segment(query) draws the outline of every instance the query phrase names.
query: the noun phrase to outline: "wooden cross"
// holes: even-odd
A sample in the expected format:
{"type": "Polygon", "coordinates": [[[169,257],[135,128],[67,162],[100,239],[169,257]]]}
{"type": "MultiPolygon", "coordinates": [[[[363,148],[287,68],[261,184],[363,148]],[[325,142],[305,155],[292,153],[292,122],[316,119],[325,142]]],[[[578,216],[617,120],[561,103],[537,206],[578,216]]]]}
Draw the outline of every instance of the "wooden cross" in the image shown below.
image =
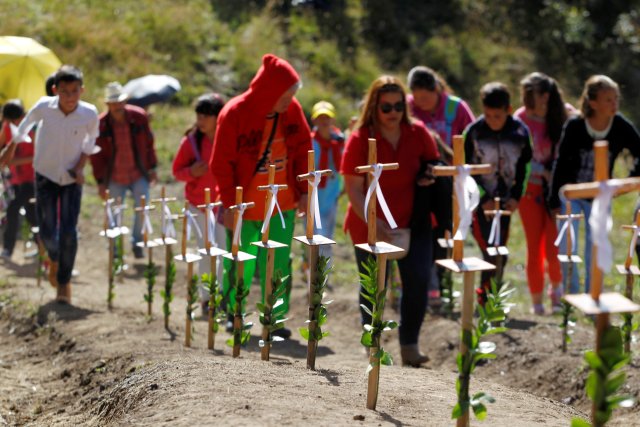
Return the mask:
{"type": "MultiPolygon", "coordinates": [[[[355,246],[372,254],[376,255],[376,261],[378,270],[377,283],[377,292],[380,293],[386,290],[386,271],[387,259],[390,254],[403,252],[403,249],[382,241],[377,241],[377,215],[376,190],[371,192],[366,214],[368,231],[368,238],[367,243],[359,244],[355,246]]],[[[380,367],[380,361],[378,355],[380,347],[380,336],[375,337],[370,350],[369,362],[373,367],[369,372],[368,378],[367,401],[367,408],[375,410],[377,403],[379,385],[380,367]]],[[[377,153],[376,140],[372,138],[368,138],[368,165],[355,167],[355,172],[360,173],[368,173],[368,185],[373,177],[373,171],[379,166],[383,170],[394,170],[399,168],[399,163],[378,164],[377,159],[377,153]]],[[[382,314],[384,310],[384,306],[378,308],[382,314]]]]}
{"type": "MultiPolygon", "coordinates": [[[[277,191],[289,188],[286,184],[275,184],[275,179],[276,165],[269,165],[268,180],[268,185],[257,186],[257,190],[266,191],[265,214],[262,236],[260,241],[250,243],[253,245],[263,248],[267,250],[267,256],[265,272],[265,295],[263,303],[271,313],[272,308],[270,301],[271,296],[274,290],[272,285],[275,257],[275,249],[285,247],[288,245],[273,240],[269,240],[269,225],[271,218],[269,211],[274,197],[274,193],[273,188],[277,191]]],[[[268,361],[270,357],[271,339],[272,338],[267,325],[263,325],[261,338],[263,343],[261,350],[261,360],[268,361]]],[[[264,319],[268,322],[271,319],[264,319]]],[[[275,215],[277,213],[271,212],[275,215]]]]}
{"type": "MultiPolygon", "coordinates": [[[[137,246],[143,248],[147,248],[148,256],[148,266],[153,266],[153,248],[158,246],[157,242],[149,239],[148,231],[145,223],[149,220],[148,216],[148,212],[155,209],[155,206],[150,204],[147,206],[145,194],[140,197],[140,206],[134,209],[138,214],[142,216],[141,222],[142,226],[143,241],[136,243],[137,246]]],[[[152,316],[152,300],[151,295],[149,295],[148,306],[148,316],[152,316]]]]}
{"type": "MultiPolygon", "coordinates": [[[[504,262],[504,256],[508,256],[509,252],[507,247],[503,245],[501,247],[499,236],[501,224],[499,216],[511,216],[512,212],[508,210],[501,210],[500,205],[500,197],[494,197],[494,210],[484,210],[484,214],[490,217],[494,217],[493,221],[496,221],[495,226],[498,229],[495,231],[494,240],[492,246],[487,247],[487,252],[489,256],[496,257],[496,278],[498,284],[502,282],[504,262]]],[[[492,231],[494,226],[492,222],[492,231]]]]}
{"type": "MultiPolygon", "coordinates": [[[[495,266],[481,259],[474,257],[465,258],[463,253],[464,241],[460,239],[453,239],[452,259],[436,260],[437,264],[456,273],[463,273],[463,292],[461,325],[462,329],[462,335],[471,334],[474,328],[473,321],[474,304],[475,300],[474,281],[475,272],[495,269],[495,266]]],[[[455,184],[459,177],[459,167],[464,167],[468,169],[470,175],[490,174],[494,168],[489,164],[468,165],[464,164],[464,138],[460,135],[455,135],[453,139],[453,166],[437,166],[433,168],[433,176],[453,176],[453,189],[457,188],[455,184]]],[[[453,227],[455,235],[460,225],[460,213],[455,190],[452,196],[453,210],[453,227]]],[[[467,409],[457,420],[457,427],[465,427],[469,425],[469,410],[467,409]]],[[[467,354],[469,350],[464,343],[464,339],[460,340],[460,354],[467,354]]]]}
{"type": "MultiPolygon", "coordinates": [[[[172,202],[178,199],[175,197],[166,197],[166,191],[165,186],[161,186],[161,198],[156,198],[151,200],[152,203],[161,203],[161,225],[162,223],[161,237],[155,240],[159,245],[163,245],[167,246],[176,244],[177,240],[173,238],[166,236],[166,231],[164,225],[167,222],[178,218],[176,215],[172,215],[169,217],[166,212],[166,207],[168,202],[172,202]]],[[[170,250],[167,249],[168,257],[170,257],[170,250]]],[[[167,258],[167,266],[168,264],[168,260],[171,258],[167,258]]]]}
{"type": "Polygon", "coordinates": [[[116,201],[112,198],[110,198],[110,194],[108,189],[106,189],[106,197],[103,203],[105,208],[104,216],[103,229],[99,234],[101,236],[107,237],[108,241],[108,299],[107,297],[108,305],[108,309],[112,309],[112,300],[111,295],[114,278],[114,270],[113,266],[114,262],[114,239],[115,239],[122,234],[115,223],[111,209],[111,205],[116,201]]]}
{"type": "MultiPolygon", "coordinates": [[[[633,288],[635,276],[640,276],[640,269],[637,265],[632,265],[633,257],[636,247],[637,237],[631,238],[631,240],[624,264],[616,266],[618,273],[622,274],[626,276],[626,280],[625,297],[632,301],[633,301],[633,288]]],[[[631,315],[627,318],[625,318],[625,322],[629,323],[628,327],[625,331],[624,346],[624,351],[628,354],[630,353],[631,335],[631,315]]],[[[635,237],[640,229],[640,213],[636,213],[636,223],[633,225],[622,225],[621,229],[631,230],[635,237]]]]}
{"type": "MultiPolygon", "coordinates": [[[[199,253],[210,258],[210,274],[211,284],[217,286],[217,257],[227,253],[227,251],[213,246],[209,238],[210,227],[215,227],[216,224],[210,224],[210,218],[213,208],[222,205],[222,202],[211,202],[211,190],[207,187],[205,190],[205,204],[196,206],[200,209],[204,209],[205,220],[204,223],[204,248],[199,248],[199,253]]],[[[211,293],[209,298],[208,321],[208,349],[213,350],[215,343],[214,323],[215,321],[215,293],[211,293]]],[[[215,228],[211,231],[215,232],[215,228]]]]}
{"type": "MultiPolygon", "coordinates": [[[[567,228],[565,237],[566,241],[566,254],[558,254],[558,260],[562,263],[567,263],[570,270],[568,274],[569,280],[572,274],[573,263],[578,263],[582,262],[581,258],[577,255],[573,255],[573,243],[571,231],[567,228]]],[[[572,214],[571,201],[567,201],[565,207],[566,214],[562,215],[563,214],[556,215],[556,219],[567,221],[579,220],[583,218],[584,214],[572,214]]],[[[570,223],[567,227],[571,227],[570,223]]]]}
{"type": "MultiPolygon", "coordinates": [[[[620,294],[616,293],[602,293],[603,277],[603,271],[598,267],[597,256],[597,248],[598,242],[594,239],[592,251],[591,281],[590,294],[571,294],[564,297],[567,302],[587,314],[596,315],[596,353],[600,353],[601,344],[603,333],[609,326],[609,313],[624,313],[640,311],[640,307],[620,294]]],[[[604,141],[595,141],[594,146],[595,169],[594,174],[595,182],[578,184],[571,184],[563,186],[560,190],[568,200],[597,197],[600,193],[601,185],[609,180],[608,161],[608,143],[604,141]]],[[[640,178],[629,178],[617,180],[618,185],[614,188],[613,197],[640,189],[640,178]]],[[[592,407],[592,420],[595,420],[597,409],[595,402],[592,407]]]]}
{"type": "Polygon", "coordinates": [[[181,254],[174,256],[175,261],[183,262],[187,264],[186,284],[187,288],[186,298],[188,307],[185,319],[185,346],[190,348],[191,340],[191,332],[192,328],[191,324],[190,307],[191,303],[190,296],[190,288],[193,275],[193,264],[201,259],[201,256],[197,254],[187,252],[187,229],[189,226],[189,203],[185,200],[184,207],[184,213],[178,216],[182,219],[182,231],[181,254]]]}
{"type": "Polygon", "coordinates": [[[255,256],[239,250],[239,243],[242,230],[237,228],[239,221],[241,221],[244,209],[254,208],[256,203],[252,202],[243,203],[243,188],[238,186],[236,190],[235,204],[228,209],[234,212],[233,229],[234,237],[232,240],[232,251],[222,256],[231,260],[236,263],[235,278],[236,300],[233,325],[234,329],[233,350],[233,357],[239,357],[241,343],[239,337],[243,327],[242,306],[242,300],[239,296],[243,291],[239,285],[243,283],[244,269],[244,262],[255,259],[255,256]],[[237,232],[237,240],[235,237],[237,232]]]}

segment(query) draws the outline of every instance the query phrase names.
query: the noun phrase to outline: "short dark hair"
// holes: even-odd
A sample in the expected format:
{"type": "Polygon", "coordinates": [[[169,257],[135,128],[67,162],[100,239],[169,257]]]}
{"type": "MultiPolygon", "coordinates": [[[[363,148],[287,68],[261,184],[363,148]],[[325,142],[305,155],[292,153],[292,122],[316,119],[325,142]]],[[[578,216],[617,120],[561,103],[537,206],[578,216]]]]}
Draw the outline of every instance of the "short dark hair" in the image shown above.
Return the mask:
{"type": "Polygon", "coordinates": [[[218,116],[225,103],[224,99],[219,94],[215,93],[210,93],[201,96],[197,98],[195,106],[195,113],[200,114],[218,116]]]}
{"type": "Polygon", "coordinates": [[[416,66],[410,70],[407,77],[408,83],[410,90],[422,89],[430,91],[435,91],[437,87],[438,81],[438,77],[436,72],[430,68],[425,66],[416,66]]]}
{"type": "Polygon", "coordinates": [[[480,97],[483,106],[490,108],[509,108],[511,104],[510,101],[510,94],[507,86],[500,82],[491,82],[482,86],[480,90],[480,97]]]}
{"type": "Polygon", "coordinates": [[[65,82],[69,83],[78,81],[82,86],[83,82],[83,73],[77,67],[70,65],[65,64],[61,66],[55,74],[54,81],[54,85],[58,86],[60,82],[65,82]]]}
{"type": "Polygon", "coordinates": [[[25,114],[24,108],[22,102],[18,99],[11,99],[6,102],[2,109],[2,113],[3,119],[12,120],[16,120],[21,118],[25,114]]]}
{"type": "Polygon", "coordinates": [[[48,77],[45,83],[45,87],[46,95],[49,96],[53,96],[55,95],[52,89],[55,83],[56,73],[54,72],[48,77]]]}

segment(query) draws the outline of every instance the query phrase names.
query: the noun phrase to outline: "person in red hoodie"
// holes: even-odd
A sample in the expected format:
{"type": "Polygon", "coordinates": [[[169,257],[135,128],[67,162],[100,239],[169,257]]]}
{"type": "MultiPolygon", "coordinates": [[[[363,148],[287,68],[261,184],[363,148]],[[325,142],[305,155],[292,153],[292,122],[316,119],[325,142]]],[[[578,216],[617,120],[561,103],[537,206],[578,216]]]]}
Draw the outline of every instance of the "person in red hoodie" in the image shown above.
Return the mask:
{"type": "MultiPolygon", "coordinates": [[[[267,184],[269,164],[276,165],[275,184],[288,184],[288,189],[279,191],[277,195],[282,215],[275,211],[270,221],[270,239],[289,245],[275,251],[274,277],[280,275],[290,281],[290,245],[292,241],[296,208],[306,212],[307,182],[297,182],[296,175],[307,173],[307,153],[312,147],[309,127],[300,104],[294,97],[301,84],[298,74],[288,62],[270,53],[262,58],[262,65],[253,79],[248,90],[228,102],[219,114],[213,150],[209,165],[217,181],[224,210],[224,224],[227,229],[227,245],[231,246],[233,215],[227,208],[235,204],[236,185],[244,188],[244,202],[256,202],[255,208],[245,211],[241,237],[241,250],[258,256],[258,262],[263,267],[266,262],[266,252],[249,243],[260,240],[264,213],[265,193],[257,190],[257,186],[267,184]]],[[[233,309],[234,294],[229,292],[229,274],[233,274],[230,261],[225,261],[224,290],[229,296],[228,308],[233,309]]],[[[245,262],[244,278],[245,288],[249,288],[256,266],[256,261],[245,262]]],[[[288,329],[282,329],[273,333],[287,339],[291,334],[288,329]]],[[[284,308],[287,313],[289,306],[289,291],[284,298],[284,308]]],[[[261,276],[262,298],[264,302],[265,276],[261,276]]]]}
{"type": "MultiPolygon", "coordinates": [[[[211,201],[215,201],[218,197],[218,190],[215,178],[208,163],[212,151],[218,116],[224,104],[224,99],[218,94],[212,93],[200,96],[195,103],[196,122],[185,134],[181,142],[172,167],[174,177],[179,181],[185,182],[185,198],[189,203],[189,210],[194,214],[203,233],[206,215],[203,210],[196,207],[205,203],[205,189],[209,188],[211,192],[211,201]]],[[[213,235],[215,241],[211,243],[226,250],[226,234],[222,223],[216,222],[213,235]]],[[[203,315],[207,313],[208,292],[202,284],[199,291],[203,315]]],[[[203,257],[199,264],[199,274],[208,273],[210,268],[210,260],[203,257]]],[[[222,277],[222,263],[218,257],[217,277],[222,277]]],[[[200,249],[204,247],[204,238],[197,234],[200,249]]]]}
{"type": "MultiPolygon", "coordinates": [[[[31,226],[36,226],[37,222],[35,211],[35,205],[28,201],[34,197],[34,188],[35,173],[33,167],[34,144],[30,143],[9,144],[8,150],[12,158],[8,163],[10,171],[10,182],[13,192],[13,197],[7,206],[7,221],[3,238],[3,249],[0,257],[10,259],[14,249],[19,229],[19,208],[25,208],[26,217],[31,226]]],[[[21,100],[16,99],[8,101],[3,107],[2,112],[3,121],[0,136],[0,147],[8,144],[12,141],[13,135],[9,124],[17,126],[24,117],[25,113],[21,100]]]]}

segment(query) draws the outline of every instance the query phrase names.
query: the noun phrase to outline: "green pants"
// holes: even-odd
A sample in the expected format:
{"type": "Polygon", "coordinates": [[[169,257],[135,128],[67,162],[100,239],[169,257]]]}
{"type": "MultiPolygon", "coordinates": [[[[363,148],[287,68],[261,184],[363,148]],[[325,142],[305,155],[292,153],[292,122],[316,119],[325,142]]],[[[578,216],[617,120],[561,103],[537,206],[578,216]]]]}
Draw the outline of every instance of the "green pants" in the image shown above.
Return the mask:
{"type": "MultiPolygon", "coordinates": [[[[283,212],[285,226],[284,230],[278,213],[271,218],[269,230],[269,239],[289,246],[275,249],[273,278],[277,278],[279,274],[283,277],[290,276],[287,280],[288,289],[283,299],[285,313],[288,313],[291,287],[291,266],[290,255],[294,229],[295,209],[283,212]]],[[[251,244],[251,242],[261,241],[261,229],[263,221],[243,220],[241,235],[241,244],[238,250],[257,256],[257,259],[244,262],[244,289],[249,290],[256,268],[256,261],[258,262],[260,274],[261,296],[261,301],[265,303],[265,279],[267,250],[251,244]]],[[[235,263],[225,257],[224,262],[224,273],[223,289],[224,295],[228,295],[228,313],[232,312],[235,308],[235,290],[231,289],[230,280],[235,280],[235,263]]],[[[233,234],[232,230],[227,230],[227,247],[231,248],[233,234]]]]}

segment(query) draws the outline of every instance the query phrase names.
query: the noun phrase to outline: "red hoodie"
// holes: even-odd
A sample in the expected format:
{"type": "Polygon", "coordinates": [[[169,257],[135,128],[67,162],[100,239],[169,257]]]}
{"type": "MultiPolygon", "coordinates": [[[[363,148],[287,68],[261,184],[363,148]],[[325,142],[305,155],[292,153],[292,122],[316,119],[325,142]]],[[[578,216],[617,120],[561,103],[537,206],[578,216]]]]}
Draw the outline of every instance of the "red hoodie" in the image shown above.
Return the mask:
{"type": "MultiPolygon", "coordinates": [[[[231,99],[224,107],[219,114],[212,155],[209,164],[218,184],[221,199],[225,208],[235,204],[235,186],[247,187],[251,181],[261,154],[261,146],[264,136],[266,117],[273,109],[278,99],[295,84],[300,81],[299,76],[288,62],[271,54],[263,56],[263,64],[253,79],[248,90],[240,95],[231,99]]],[[[310,130],[302,109],[295,97],[286,112],[280,114],[278,120],[283,125],[285,142],[287,149],[287,183],[295,192],[295,199],[299,200],[300,194],[307,192],[307,182],[297,183],[296,176],[307,172],[307,153],[311,148],[310,130]]]]}

